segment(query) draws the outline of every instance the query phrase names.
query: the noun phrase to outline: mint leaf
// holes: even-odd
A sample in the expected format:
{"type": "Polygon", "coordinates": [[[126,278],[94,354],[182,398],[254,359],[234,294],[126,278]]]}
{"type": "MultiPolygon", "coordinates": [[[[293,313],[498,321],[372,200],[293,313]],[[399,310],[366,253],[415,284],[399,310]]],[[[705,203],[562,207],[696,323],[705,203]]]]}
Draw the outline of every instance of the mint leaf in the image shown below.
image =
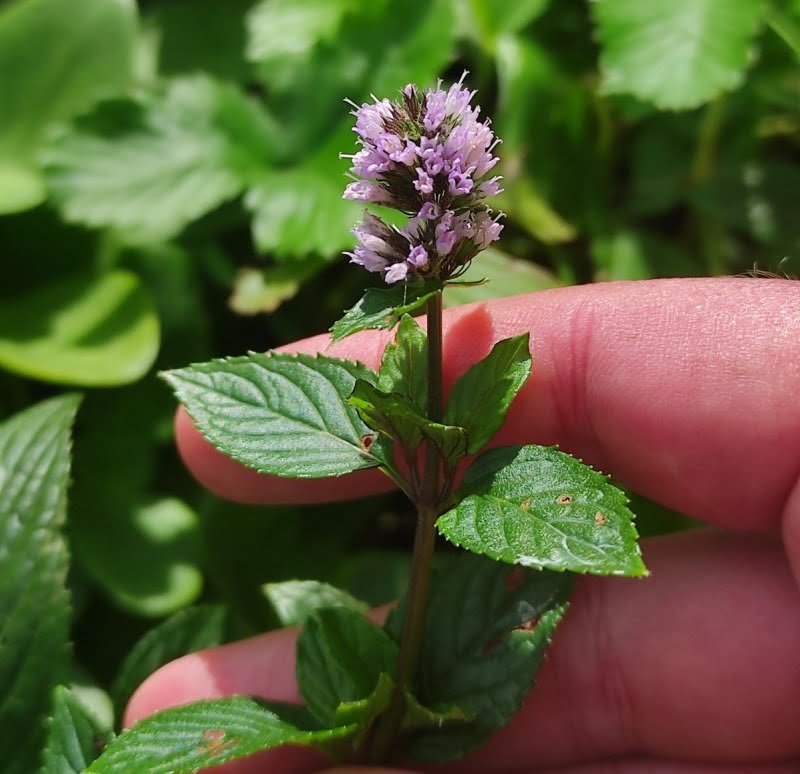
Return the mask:
{"type": "Polygon", "coordinates": [[[276,613],[281,626],[290,626],[303,625],[311,614],[320,608],[343,607],[362,614],[367,612],[368,606],[348,593],[329,584],[314,580],[293,580],[281,582],[264,584],[263,591],[276,613]]]}
{"type": "Polygon", "coordinates": [[[79,400],[77,396],[68,395],[43,402],[13,416],[0,425],[0,532],[3,548],[0,558],[0,620],[2,624],[2,647],[0,651],[0,683],[3,687],[0,703],[0,745],[14,754],[5,757],[3,770],[11,774],[28,774],[36,769],[40,761],[43,730],[42,720],[50,709],[53,688],[65,678],[70,611],[65,582],[67,570],[67,552],[61,533],[65,513],[70,461],[70,430],[79,400]]]}
{"type": "Polygon", "coordinates": [[[365,699],[373,693],[382,674],[394,674],[397,657],[397,647],[390,637],[361,614],[345,607],[319,609],[310,616],[297,641],[297,679],[300,691],[310,711],[322,724],[330,726],[337,722],[337,709],[342,704],[365,699]]]}
{"type": "Polygon", "coordinates": [[[366,381],[358,380],[349,401],[358,411],[365,423],[391,440],[399,442],[406,448],[411,450],[416,449],[423,437],[435,446],[447,462],[451,464],[466,455],[467,437],[464,428],[432,422],[427,417],[423,416],[409,398],[402,395],[384,393],[366,381]]]}
{"type": "MultiPolygon", "coordinates": [[[[447,725],[407,735],[403,749],[418,759],[432,761],[451,760],[480,745],[512,716],[530,690],[553,631],[563,614],[571,583],[569,575],[512,569],[480,557],[462,554],[439,566],[432,579],[424,639],[426,646],[423,651],[415,694],[419,701],[428,707],[449,708],[447,725]]],[[[402,603],[388,618],[386,628],[397,641],[401,635],[404,607],[402,603]]]]}
{"type": "Polygon", "coordinates": [[[125,384],[141,378],[151,367],[158,352],[160,340],[159,321],[150,295],[135,275],[122,269],[96,276],[80,275],[42,285],[28,293],[5,299],[0,307],[0,366],[16,373],[40,380],[72,385],[107,386],[125,384]]]}
{"type": "Polygon", "coordinates": [[[199,75],[172,80],[162,93],[135,100],[120,100],[101,104],[96,110],[82,118],[53,142],[44,156],[49,187],[66,220],[94,227],[113,227],[134,242],[165,240],[180,233],[186,225],[242,192],[250,180],[254,170],[270,160],[269,148],[264,138],[272,133],[266,118],[256,103],[232,86],[199,75]]]}
{"type": "Polygon", "coordinates": [[[75,0],[67,4],[60,0],[25,0],[3,4],[0,14],[0,93],[2,97],[2,114],[0,118],[0,212],[12,212],[34,206],[45,198],[46,190],[39,172],[36,156],[46,132],[54,123],[71,118],[101,99],[124,93],[130,85],[133,68],[133,52],[137,24],[135,3],[100,0],[75,0]]]}
{"type": "MultiPolygon", "coordinates": [[[[424,730],[407,736],[403,749],[419,760],[438,761],[451,760],[480,745],[510,719],[530,690],[553,631],[564,613],[566,600],[572,585],[569,575],[513,569],[481,557],[461,554],[437,568],[432,579],[423,650],[415,695],[425,706],[451,708],[445,715],[449,722],[440,728],[424,730]]],[[[387,619],[386,628],[396,641],[400,639],[404,609],[402,604],[387,619]]]]}
{"type": "Polygon", "coordinates": [[[218,360],[165,372],[162,376],[171,386],[204,436],[218,449],[235,460],[260,472],[286,477],[313,478],[339,475],[381,464],[363,440],[374,435],[347,402],[357,379],[372,380],[376,375],[361,364],[322,356],[253,353],[247,356],[218,360]]]}
{"type": "Polygon", "coordinates": [[[498,342],[487,357],[473,366],[457,380],[448,399],[444,419],[445,424],[463,426],[467,432],[469,453],[475,453],[485,446],[502,424],[510,404],[529,376],[531,367],[531,358],[529,350],[529,337],[527,333],[498,342]]]}
{"type": "Polygon", "coordinates": [[[359,700],[340,703],[336,710],[335,717],[335,726],[357,724],[363,731],[389,706],[394,688],[394,681],[387,673],[381,673],[374,689],[368,697],[359,700]]]}
{"type": "Polygon", "coordinates": [[[104,746],[113,736],[113,730],[101,722],[80,700],[74,692],[63,686],[55,688],[53,710],[48,726],[48,732],[43,754],[43,765],[40,774],[82,774],[91,762],[95,760],[104,746]]]}
{"type": "Polygon", "coordinates": [[[635,576],[647,574],[637,542],[637,534],[625,494],[610,483],[606,477],[556,448],[532,445],[493,449],[479,457],[467,472],[459,495],[463,498],[457,506],[439,518],[437,528],[448,540],[473,552],[506,562],[531,567],[583,573],[635,576]]]}
{"type": "Polygon", "coordinates": [[[630,94],[653,103],[663,109],[685,109],[697,107],[722,92],[734,89],[742,82],[749,60],[754,35],[764,15],[765,5],[759,0],[734,4],[726,0],[653,0],[643,3],[638,0],[596,0],[591,5],[602,49],[601,60],[604,86],[607,92],[630,94]]]}
{"type": "Polygon", "coordinates": [[[249,697],[236,696],[228,698],[197,702],[161,711],[144,719],[111,741],[101,757],[86,770],[96,774],[115,774],[122,771],[132,774],[191,774],[207,767],[247,757],[257,752],[288,744],[322,746],[353,734],[354,727],[327,729],[299,728],[293,723],[303,714],[289,709],[285,716],[275,705],[267,706],[249,697]]]}
{"type": "Polygon", "coordinates": [[[129,699],[142,682],[159,668],[172,660],[197,651],[221,645],[226,611],[221,606],[198,605],[178,612],[146,633],[130,650],[121,667],[111,690],[112,699],[117,713],[121,715],[129,699]]]}
{"type": "Polygon", "coordinates": [[[420,308],[437,292],[441,291],[441,283],[431,280],[418,285],[409,285],[401,284],[386,288],[369,288],[356,305],[346,312],[344,316],[331,327],[332,339],[337,341],[358,332],[369,329],[387,329],[392,327],[405,315],[420,308]]]}
{"type": "Polygon", "coordinates": [[[404,315],[400,321],[393,344],[388,344],[384,351],[376,385],[382,391],[388,393],[397,393],[409,398],[420,411],[425,411],[427,400],[427,334],[410,315],[404,315]]]}

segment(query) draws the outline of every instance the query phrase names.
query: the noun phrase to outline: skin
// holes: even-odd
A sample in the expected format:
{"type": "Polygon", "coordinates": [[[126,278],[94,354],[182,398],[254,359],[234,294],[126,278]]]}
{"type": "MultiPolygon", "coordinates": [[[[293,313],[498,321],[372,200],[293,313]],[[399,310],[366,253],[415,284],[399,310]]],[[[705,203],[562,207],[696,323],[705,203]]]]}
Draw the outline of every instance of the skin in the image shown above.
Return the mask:
{"type": "MultiPolygon", "coordinates": [[[[558,630],[534,691],[514,719],[481,751],[446,770],[461,772],[542,771],[566,774],[713,774],[780,774],[800,771],[800,285],[793,281],[737,278],[614,283],[562,289],[465,307],[445,313],[445,383],[447,387],[499,339],[531,331],[534,374],[516,400],[495,443],[555,443],[643,495],[706,522],[707,528],[645,541],[642,550],[652,574],[647,579],[581,578],[568,614],[558,630]]],[[[126,718],[128,724],[158,709],[192,700],[243,692],[281,700],[299,700],[293,674],[295,630],[283,630],[178,659],[152,675],[131,699],[126,718]]],[[[215,452],[180,411],[176,420],[179,452],[198,481],[222,497],[253,503],[317,502],[376,493],[387,487],[378,473],[360,473],[333,481],[284,481],[247,471],[215,452]]],[[[375,368],[390,334],[369,332],[330,346],[327,335],[300,342],[290,349],[356,357],[375,368]]],[[[325,767],[316,754],[301,750],[281,750],[225,767],[225,772],[310,772],[325,767]]]]}

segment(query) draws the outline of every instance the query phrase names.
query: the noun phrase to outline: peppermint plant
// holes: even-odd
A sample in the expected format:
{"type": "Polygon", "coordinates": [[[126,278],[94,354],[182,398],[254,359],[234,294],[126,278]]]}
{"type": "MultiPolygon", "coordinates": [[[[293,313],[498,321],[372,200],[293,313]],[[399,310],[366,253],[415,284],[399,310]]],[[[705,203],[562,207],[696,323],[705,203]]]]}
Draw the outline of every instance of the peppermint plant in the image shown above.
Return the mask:
{"type": "Polygon", "coordinates": [[[385,286],[371,289],[331,328],[334,341],[368,329],[397,329],[378,370],[326,355],[259,353],[210,361],[163,374],[203,435],[227,456],[266,475],[319,479],[376,467],[406,493],[417,514],[408,592],[381,625],[349,594],[317,582],[272,583],[267,593],[284,623],[303,624],[297,640],[296,678],[306,706],[290,706],[243,695],[194,703],[156,713],[114,739],[89,772],[191,772],[285,744],[315,746],[344,761],[452,761],[479,746],[510,718],[532,686],[556,626],[564,615],[574,573],[645,575],[626,495],[600,474],[557,448],[534,445],[488,447],[530,374],[532,362],[527,333],[500,341],[444,394],[442,379],[442,295],[502,230],[501,217],[486,204],[499,190],[495,136],[488,120],[482,120],[462,79],[448,89],[405,86],[397,102],[384,99],[353,107],[358,144],[344,197],[394,209],[408,218],[402,227],[392,226],[369,210],[354,231],[359,243],[349,255],[353,262],[380,276],[385,286]],[[437,535],[462,550],[440,551],[439,561],[433,562],[437,535]],[[425,328],[410,315],[426,310],[425,328]]]}

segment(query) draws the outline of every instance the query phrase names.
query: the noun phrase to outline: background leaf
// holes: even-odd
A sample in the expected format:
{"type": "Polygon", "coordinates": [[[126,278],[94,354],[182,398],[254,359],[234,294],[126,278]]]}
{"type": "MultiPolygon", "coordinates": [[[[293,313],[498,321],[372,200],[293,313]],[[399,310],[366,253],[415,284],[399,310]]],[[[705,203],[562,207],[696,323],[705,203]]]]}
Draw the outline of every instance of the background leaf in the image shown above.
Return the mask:
{"type": "Polygon", "coordinates": [[[494,298],[502,298],[557,287],[562,284],[552,273],[536,264],[507,255],[498,250],[490,248],[481,254],[479,259],[473,262],[457,283],[448,285],[443,296],[444,305],[448,308],[474,302],[487,301],[494,298]],[[480,283],[472,285],[468,283],[480,283]]]}
{"type": "Polygon", "coordinates": [[[104,745],[113,737],[113,730],[98,720],[91,711],[83,704],[75,693],[66,687],[60,686],[55,689],[53,713],[49,721],[48,733],[43,754],[43,765],[40,774],[82,774],[91,762],[97,758],[104,745]]]}
{"type": "Polygon", "coordinates": [[[323,582],[311,580],[306,581],[295,580],[265,584],[262,590],[274,609],[282,626],[294,626],[303,625],[311,614],[318,609],[333,607],[343,607],[362,614],[367,612],[368,606],[345,591],[323,582]]]}
{"type": "Polygon", "coordinates": [[[82,510],[72,530],[75,551],[90,574],[118,604],[140,615],[154,617],[166,615],[195,601],[201,592],[203,581],[199,564],[201,553],[199,525],[197,513],[179,498],[164,497],[134,504],[127,513],[124,509],[105,511],[101,509],[82,510]]]}
{"type": "Polygon", "coordinates": [[[220,645],[223,640],[223,630],[226,612],[221,606],[198,605],[180,611],[147,632],[134,646],[126,656],[112,688],[112,699],[120,717],[128,701],[140,684],[160,667],[173,660],[193,652],[220,645]]]}
{"type": "Polygon", "coordinates": [[[438,531],[456,545],[494,559],[529,567],[597,574],[646,575],[626,494],[609,483],[606,477],[554,447],[523,446],[495,448],[480,456],[468,471],[459,494],[463,498],[456,507],[441,516],[437,522],[438,531]]]}
{"type": "Polygon", "coordinates": [[[43,719],[49,711],[52,691],[64,678],[68,660],[69,601],[66,589],[67,553],[60,531],[65,514],[70,458],[70,430],[78,403],[77,396],[70,395],[43,402],[5,421],[0,427],[0,528],[3,536],[3,551],[0,557],[0,618],[3,622],[3,647],[0,653],[0,683],[3,687],[0,703],[0,743],[15,754],[5,760],[5,772],[26,774],[38,768],[44,731],[43,719]]]}
{"type": "Polygon", "coordinates": [[[344,607],[318,609],[308,619],[297,641],[297,679],[300,691],[309,709],[321,723],[331,726],[337,721],[336,712],[340,704],[354,702],[369,697],[378,684],[381,674],[394,674],[397,656],[397,647],[384,631],[372,623],[360,613],[344,607]]]}
{"type": "Polygon", "coordinates": [[[290,355],[271,353],[214,361],[163,374],[203,434],[220,450],[248,467],[275,475],[299,478],[334,476],[380,464],[362,444],[362,438],[371,432],[347,401],[357,379],[371,380],[375,376],[361,364],[322,356],[290,355]]]}
{"type": "Polygon", "coordinates": [[[736,88],[742,83],[754,34],[764,14],[765,4],[759,0],[742,3],[731,3],[726,0],[652,0],[645,4],[634,0],[593,0],[592,9],[603,50],[601,59],[605,87],[609,92],[630,94],[653,102],[661,108],[682,109],[695,107],[723,92],[736,88]]]}
{"type": "Polygon", "coordinates": [[[0,11],[0,104],[4,105],[0,119],[0,213],[32,207],[45,197],[45,189],[40,179],[35,157],[46,131],[55,123],[72,117],[101,99],[123,93],[131,82],[133,45],[136,28],[136,4],[125,0],[78,0],[66,4],[58,0],[18,0],[5,4],[0,11]]]}
{"type": "Polygon", "coordinates": [[[49,187],[66,220],[93,226],[113,226],[134,241],[162,240],[178,234],[188,223],[238,195],[259,166],[270,160],[266,139],[272,130],[256,104],[235,88],[201,75],[173,80],[161,94],[139,100],[106,102],[53,142],[44,156],[49,187]]]}
{"type": "Polygon", "coordinates": [[[57,281],[3,303],[0,307],[0,367],[34,378],[60,383],[90,386],[108,386],[128,383],[142,377],[153,364],[159,348],[159,323],[149,294],[135,275],[119,269],[96,277],[81,275],[57,281]]]}

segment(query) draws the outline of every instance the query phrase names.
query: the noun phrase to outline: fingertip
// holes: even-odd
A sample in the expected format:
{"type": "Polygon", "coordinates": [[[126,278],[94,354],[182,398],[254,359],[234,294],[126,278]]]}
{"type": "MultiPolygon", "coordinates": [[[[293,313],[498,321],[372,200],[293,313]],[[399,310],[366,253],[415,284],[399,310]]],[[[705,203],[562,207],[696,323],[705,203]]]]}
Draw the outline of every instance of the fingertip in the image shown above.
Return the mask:
{"type": "Polygon", "coordinates": [[[215,697],[213,682],[206,663],[198,654],[192,654],[178,659],[160,668],[146,679],[133,694],[124,713],[123,726],[129,727],[143,718],[161,710],[203,699],[215,697]]]}
{"type": "Polygon", "coordinates": [[[174,420],[176,444],[183,463],[196,481],[217,496],[235,502],[247,505],[269,504],[278,505],[301,503],[308,504],[322,503],[373,495],[389,491],[393,488],[391,481],[376,470],[361,471],[340,477],[308,480],[285,479],[252,470],[231,459],[213,447],[199,431],[183,407],[179,405],[174,420]]]}

